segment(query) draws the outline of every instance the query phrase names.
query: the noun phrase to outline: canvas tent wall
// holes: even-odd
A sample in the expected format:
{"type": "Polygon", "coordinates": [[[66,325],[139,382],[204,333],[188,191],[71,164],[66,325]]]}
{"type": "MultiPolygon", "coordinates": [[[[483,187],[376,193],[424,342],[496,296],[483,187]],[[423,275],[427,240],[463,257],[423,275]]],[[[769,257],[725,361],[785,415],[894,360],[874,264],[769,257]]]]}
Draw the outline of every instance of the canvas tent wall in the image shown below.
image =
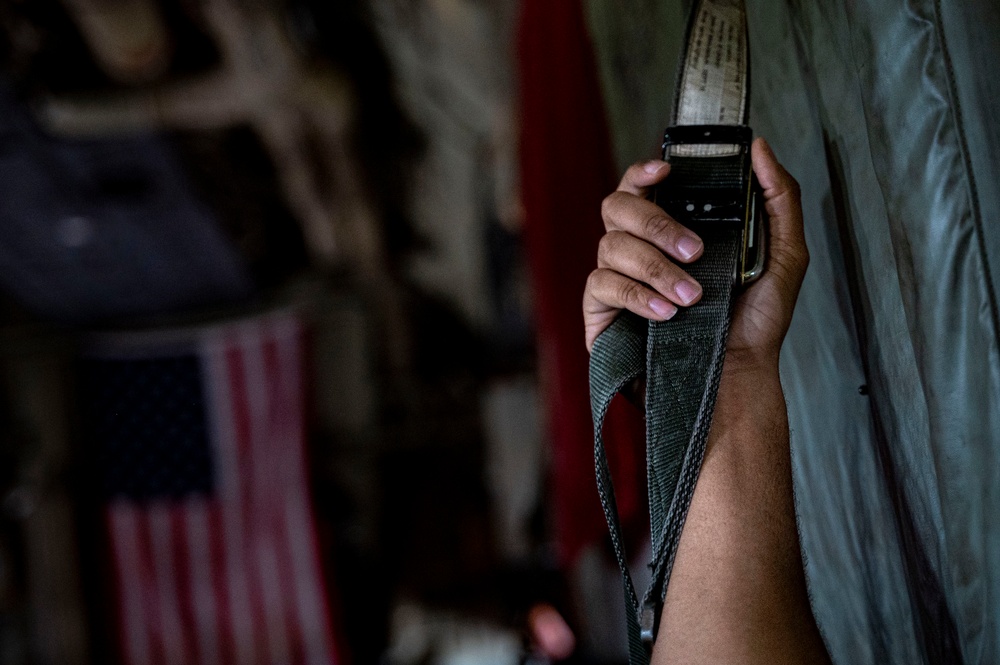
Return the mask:
{"type": "MultiPolygon", "coordinates": [[[[1000,84],[985,64],[1000,61],[1000,6],[985,0],[867,0],[815,3],[774,0],[748,0],[752,89],[751,124],[801,183],[811,264],[781,361],[790,414],[797,506],[807,571],[815,612],[836,663],[994,662],[1000,659],[1000,623],[993,618],[1000,584],[1000,486],[997,479],[1000,420],[997,283],[1000,266],[1000,232],[994,221],[1000,212],[1000,125],[996,103],[1000,84]]],[[[638,0],[627,11],[607,0],[586,2],[618,166],[654,156],[659,132],[669,119],[669,103],[687,3],[638,0]]]]}

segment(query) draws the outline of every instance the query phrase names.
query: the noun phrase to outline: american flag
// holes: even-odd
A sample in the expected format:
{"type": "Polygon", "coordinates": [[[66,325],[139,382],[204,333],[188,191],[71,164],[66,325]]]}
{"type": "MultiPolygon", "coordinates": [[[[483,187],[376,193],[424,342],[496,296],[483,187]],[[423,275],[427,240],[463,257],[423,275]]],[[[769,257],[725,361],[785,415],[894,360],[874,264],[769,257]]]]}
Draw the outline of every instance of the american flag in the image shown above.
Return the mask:
{"type": "Polygon", "coordinates": [[[86,420],[100,456],[106,496],[104,515],[112,562],[122,661],[128,665],[288,664],[327,665],[339,662],[308,488],[304,446],[303,329],[294,313],[283,312],[206,327],[168,332],[107,334],[87,351],[81,367],[86,420]]]}

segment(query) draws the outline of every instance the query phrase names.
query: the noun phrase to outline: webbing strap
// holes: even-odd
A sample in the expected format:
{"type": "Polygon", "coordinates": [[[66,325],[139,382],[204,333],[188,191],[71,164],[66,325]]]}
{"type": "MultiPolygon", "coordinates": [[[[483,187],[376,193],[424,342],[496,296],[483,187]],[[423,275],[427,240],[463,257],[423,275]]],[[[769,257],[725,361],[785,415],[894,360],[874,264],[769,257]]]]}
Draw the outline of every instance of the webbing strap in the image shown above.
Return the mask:
{"type": "Polygon", "coordinates": [[[697,0],[692,6],[674,116],[674,125],[665,132],[664,158],[671,162],[671,172],[657,192],[657,202],[666,212],[698,233],[706,246],[702,258],[684,269],[703,286],[702,299],[665,322],[648,321],[626,311],[596,340],[591,353],[590,378],[595,434],[595,459],[598,487],[616,558],[622,572],[627,611],[630,662],[634,665],[647,665],[681,533],[702,464],[719,386],[737,285],[759,273],[764,250],[761,224],[754,225],[744,247],[744,236],[755,217],[751,203],[750,131],[746,124],[749,76],[749,51],[743,0],[697,0]],[[652,550],[652,580],[640,603],[630,575],[602,435],[603,424],[610,403],[619,390],[644,375],[645,381],[647,478],[652,550]]]}
{"type": "MultiPolygon", "coordinates": [[[[722,370],[731,314],[738,283],[737,272],[743,247],[743,228],[740,224],[720,222],[697,229],[706,247],[703,256],[685,269],[702,285],[703,297],[696,306],[682,309],[667,322],[648,321],[625,310],[595,342],[591,355],[590,382],[595,434],[595,459],[597,483],[616,558],[622,571],[627,610],[630,661],[633,665],[649,663],[649,651],[681,533],[703,459],[722,370]],[[603,423],[611,401],[617,393],[644,374],[646,381],[646,451],[652,549],[652,582],[640,602],[630,576],[602,434],[603,423]]],[[[690,199],[688,163],[696,160],[678,160],[664,185],[690,199]]],[[[710,189],[727,189],[739,185],[739,177],[715,181],[710,189]]],[[[706,181],[698,180],[698,188],[704,190],[706,181]]]]}
{"type": "Polygon", "coordinates": [[[638,600],[628,567],[613,486],[602,435],[603,423],[613,397],[644,372],[647,341],[647,321],[625,310],[596,340],[591,354],[590,377],[591,406],[594,419],[595,437],[595,459],[597,483],[602,505],[609,528],[616,561],[622,571],[625,600],[630,664],[648,663],[648,655],[641,637],[638,600]]]}
{"type": "Polygon", "coordinates": [[[704,295],[698,306],[680,311],[671,322],[649,322],[646,369],[647,472],[652,542],[653,577],[644,599],[644,606],[660,606],[663,602],[680,535],[701,466],[714,410],[728,336],[732,305],[736,291],[736,270],[742,246],[742,230],[732,229],[702,235],[706,245],[706,255],[687,271],[703,286],[704,295]]]}

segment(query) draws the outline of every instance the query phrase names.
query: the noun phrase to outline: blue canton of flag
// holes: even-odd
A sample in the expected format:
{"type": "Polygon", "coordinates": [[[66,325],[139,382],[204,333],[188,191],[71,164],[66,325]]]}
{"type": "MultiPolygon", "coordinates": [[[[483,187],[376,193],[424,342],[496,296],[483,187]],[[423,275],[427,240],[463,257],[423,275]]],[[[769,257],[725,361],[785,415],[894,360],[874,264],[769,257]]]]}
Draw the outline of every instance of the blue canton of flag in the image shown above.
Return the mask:
{"type": "Polygon", "coordinates": [[[120,360],[104,359],[88,359],[83,362],[82,382],[85,409],[99,453],[106,494],[109,498],[125,498],[136,501],[163,499],[181,499],[193,494],[210,495],[213,488],[213,468],[202,387],[201,369],[197,356],[190,355],[168,358],[120,360]]]}

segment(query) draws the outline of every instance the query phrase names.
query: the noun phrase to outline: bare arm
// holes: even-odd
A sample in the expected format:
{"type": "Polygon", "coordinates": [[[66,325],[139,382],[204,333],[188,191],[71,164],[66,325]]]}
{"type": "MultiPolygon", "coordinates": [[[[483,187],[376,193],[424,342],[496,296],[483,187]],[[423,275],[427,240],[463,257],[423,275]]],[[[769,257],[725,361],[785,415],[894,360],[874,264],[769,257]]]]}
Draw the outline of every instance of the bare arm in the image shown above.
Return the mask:
{"type": "Polygon", "coordinates": [[[775,362],[773,366],[748,368],[726,367],[703,468],[682,535],[661,619],[661,630],[653,657],[654,664],[679,663],[824,663],[829,662],[808,602],[793,508],[786,410],[775,362]]]}
{"type": "MultiPolygon", "coordinates": [[[[771,224],[768,263],[763,278],[740,296],[732,323],[724,371],[704,463],[680,542],[661,620],[661,628],[653,655],[653,663],[829,663],[807,597],[793,506],[787,413],[778,375],[778,356],[808,261],[798,186],[760,139],[753,146],[754,169],[764,189],[771,224]]],[[[655,162],[630,168],[617,191],[606,199],[603,213],[608,231],[583,299],[588,349],[623,307],[654,320],[669,319],[678,308],[698,302],[699,288],[692,299],[679,284],[692,281],[679,265],[696,259],[702,252],[684,241],[693,235],[645,198],[651,186],[665,178],[669,167],[655,162]]]]}

